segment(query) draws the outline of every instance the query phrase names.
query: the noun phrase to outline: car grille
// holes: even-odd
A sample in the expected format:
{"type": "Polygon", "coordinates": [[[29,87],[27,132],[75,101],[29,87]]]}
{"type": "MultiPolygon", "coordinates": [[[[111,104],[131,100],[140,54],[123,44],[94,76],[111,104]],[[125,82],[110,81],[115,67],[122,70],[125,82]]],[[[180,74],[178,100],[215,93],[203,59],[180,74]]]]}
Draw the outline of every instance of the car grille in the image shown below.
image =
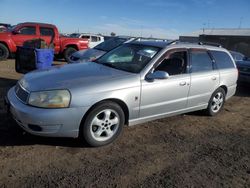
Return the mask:
{"type": "Polygon", "coordinates": [[[27,103],[28,97],[29,97],[29,93],[21,87],[19,83],[17,83],[17,85],[15,87],[15,91],[16,95],[22,102],[27,103]]]}

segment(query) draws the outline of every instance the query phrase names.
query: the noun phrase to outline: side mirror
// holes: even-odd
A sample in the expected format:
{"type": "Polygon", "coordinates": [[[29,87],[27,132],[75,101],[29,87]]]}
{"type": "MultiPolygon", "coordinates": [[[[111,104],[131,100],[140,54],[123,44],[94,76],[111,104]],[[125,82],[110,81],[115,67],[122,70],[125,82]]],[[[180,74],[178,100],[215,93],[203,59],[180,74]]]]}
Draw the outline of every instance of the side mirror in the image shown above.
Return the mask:
{"type": "Polygon", "coordinates": [[[11,32],[14,34],[20,34],[20,31],[19,30],[15,30],[11,32]]]}
{"type": "Polygon", "coordinates": [[[146,77],[147,80],[161,79],[165,79],[169,78],[169,74],[167,72],[163,71],[156,71],[152,73],[149,73],[146,77]]]}

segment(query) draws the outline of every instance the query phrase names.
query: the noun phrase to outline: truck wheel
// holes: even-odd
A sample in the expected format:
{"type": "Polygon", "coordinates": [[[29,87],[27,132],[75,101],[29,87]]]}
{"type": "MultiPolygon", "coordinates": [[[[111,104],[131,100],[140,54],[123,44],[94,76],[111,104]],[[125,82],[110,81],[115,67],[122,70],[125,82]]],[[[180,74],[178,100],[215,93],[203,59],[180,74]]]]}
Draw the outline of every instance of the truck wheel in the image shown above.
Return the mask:
{"type": "Polygon", "coordinates": [[[67,62],[69,62],[70,59],[69,59],[71,55],[72,54],[78,50],[73,47],[67,47],[64,52],[64,57],[67,62]]]}
{"type": "Polygon", "coordinates": [[[124,113],[122,109],[118,104],[111,102],[103,102],[99,104],[94,108],[93,108],[87,116],[83,125],[80,131],[82,131],[82,135],[85,140],[90,146],[95,147],[106,145],[112,142],[118,137],[122,130],[125,120],[125,118],[124,113]]]}
{"type": "Polygon", "coordinates": [[[0,61],[6,60],[9,56],[9,50],[8,49],[5,45],[0,43],[0,61]]]}

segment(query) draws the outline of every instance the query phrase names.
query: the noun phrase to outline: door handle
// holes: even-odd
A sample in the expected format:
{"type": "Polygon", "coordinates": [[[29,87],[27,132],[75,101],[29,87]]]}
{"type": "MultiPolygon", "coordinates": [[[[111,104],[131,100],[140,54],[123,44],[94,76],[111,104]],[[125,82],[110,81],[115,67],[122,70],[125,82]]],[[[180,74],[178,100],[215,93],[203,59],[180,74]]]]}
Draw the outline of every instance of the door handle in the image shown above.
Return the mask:
{"type": "Polygon", "coordinates": [[[214,76],[210,79],[214,80],[218,79],[214,76]]]}
{"type": "Polygon", "coordinates": [[[185,86],[186,84],[186,82],[184,81],[182,82],[180,82],[179,85],[181,86],[185,86]]]}

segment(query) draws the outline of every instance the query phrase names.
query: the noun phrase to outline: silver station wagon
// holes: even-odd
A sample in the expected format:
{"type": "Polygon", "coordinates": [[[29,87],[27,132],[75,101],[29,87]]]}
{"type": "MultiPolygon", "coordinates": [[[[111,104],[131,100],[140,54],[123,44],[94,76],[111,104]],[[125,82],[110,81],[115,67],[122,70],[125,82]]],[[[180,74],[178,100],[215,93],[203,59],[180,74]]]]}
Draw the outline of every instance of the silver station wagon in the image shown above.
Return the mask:
{"type": "Polygon", "coordinates": [[[34,71],[23,76],[14,87],[9,90],[6,99],[13,117],[20,126],[29,133],[42,136],[61,137],[83,137],[90,146],[101,146],[110,143],[116,139],[121,132],[124,125],[133,125],[169,116],[200,110],[205,110],[208,115],[213,116],[220,112],[225,101],[235,94],[238,74],[233,58],[228,51],[222,48],[200,44],[193,44],[174,42],[135,41],[123,45],[109,52],[94,62],[66,65],[40,71],[34,71]]]}

